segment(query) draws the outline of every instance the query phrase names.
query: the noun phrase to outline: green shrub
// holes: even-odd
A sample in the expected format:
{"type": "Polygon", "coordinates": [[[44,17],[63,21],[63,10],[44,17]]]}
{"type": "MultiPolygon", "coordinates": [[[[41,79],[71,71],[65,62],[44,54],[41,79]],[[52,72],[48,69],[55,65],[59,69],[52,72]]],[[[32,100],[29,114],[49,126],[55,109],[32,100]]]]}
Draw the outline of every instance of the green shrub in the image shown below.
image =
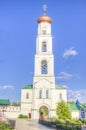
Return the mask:
{"type": "Polygon", "coordinates": [[[76,123],[80,125],[82,125],[82,121],[81,120],[77,120],[76,123]]]}
{"type": "Polygon", "coordinates": [[[58,129],[62,129],[62,125],[60,124],[56,124],[56,128],[58,129]]]}
{"type": "Polygon", "coordinates": [[[69,124],[76,124],[76,121],[74,120],[69,120],[69,124]]]}
{"type": "Polygon", "coordinates": [[[0,130],[12,130],[12,129],[11,125],[7,122],[1,122],[0,125],[0,130]]]}
{"type": "Polygon", "coordinates": [[[57,118],[56,117],[52,117],[51,121],[56,122],[57,122],[57,118]]]}
{"type": "Polygon", "coordinates": [[[62,124],[56,124],[56,128],[58,129],[65,130],[81,130],[81,129],[80,125],[65,124],[64,123],[62,124]]]}
{"type": "Polygon", "coordinates": [[[17,117],[23,119],[27,119],[29,117],[26,115],[21,114],[17,117]]]}
{"type": "Polygon", "coordinates": [[[62,125],[63,130],[72,130],[72,125],[68,125],[64,124],[65,125],[62,125]]]}
{"type": "Polygon", "coordinates": [[[65,123],[65,120],[61,119],[57,119],[57,122],[63,124],[61,123],[65,123]]]}
{"type": "Polygon", "coordinates": [[[72,125],[67,125],[66,130],[72,130],[72,128],[73,130],[72,125]]]}
{"type": "Polygon", "coordinates": [[[84,121],[85,125],[86,123],[86,118],[84,121]]]}
{"type": "Polygon", "coordinates": [[[85,120],[81,120],[83,124],[86,124],[86,118],[85,120]]]}
{"type": "Polygon", "coordinates": [[[72,125],[60,124],[56,124],[56,128],[58,129],[65,130],[72,130],[72,125]]]}
{"type": "Polygon", "coordinates": [[[57,119],[56,129],[57,127],[57,129],[66,130],[81,130],[82,121],[80,120],[67,120],[57,119]]]}

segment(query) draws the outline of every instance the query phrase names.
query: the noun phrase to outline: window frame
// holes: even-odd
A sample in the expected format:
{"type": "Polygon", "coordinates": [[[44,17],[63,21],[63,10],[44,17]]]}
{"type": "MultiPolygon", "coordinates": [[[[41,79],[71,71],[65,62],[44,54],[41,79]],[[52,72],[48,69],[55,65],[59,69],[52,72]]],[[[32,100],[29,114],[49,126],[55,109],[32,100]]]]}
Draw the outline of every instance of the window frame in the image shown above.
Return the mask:
{"type": "Polygon", "coordinates": [[[46,99],[49,99],[49,90],[47,88],[46,93],[46,99]]]}
{"type": "Polygon", "coordinates": [[[47,43],[48,42],[44,41],[42,43],[42,52],[47,52],[47,43]]]}
{"type": "Polygon", "coordinates": [[[42,60],[41,63],[41,74],[46,75],[48,74],[48,65],[46,60],[42,60]]]}
{"type": "Polygon", "coordinates": [[[42,99],[42,90],[39,90],[39,99],[42,99]]]}
{"type": "Polygon", "coordinates": [[[26,93],[26,99],[29,99],[29,93],[26,93]]]}

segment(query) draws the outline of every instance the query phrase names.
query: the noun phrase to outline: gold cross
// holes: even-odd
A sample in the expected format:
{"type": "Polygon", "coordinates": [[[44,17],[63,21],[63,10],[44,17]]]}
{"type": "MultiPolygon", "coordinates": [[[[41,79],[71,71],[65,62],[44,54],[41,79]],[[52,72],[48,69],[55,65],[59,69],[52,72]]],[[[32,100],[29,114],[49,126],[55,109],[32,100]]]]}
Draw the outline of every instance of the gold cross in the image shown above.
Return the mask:
{"type": "Polygon", "coordinates": [[[46,14],[47,7],[45,3],[43,7],[44,13],[45,16],[46,14]]]}

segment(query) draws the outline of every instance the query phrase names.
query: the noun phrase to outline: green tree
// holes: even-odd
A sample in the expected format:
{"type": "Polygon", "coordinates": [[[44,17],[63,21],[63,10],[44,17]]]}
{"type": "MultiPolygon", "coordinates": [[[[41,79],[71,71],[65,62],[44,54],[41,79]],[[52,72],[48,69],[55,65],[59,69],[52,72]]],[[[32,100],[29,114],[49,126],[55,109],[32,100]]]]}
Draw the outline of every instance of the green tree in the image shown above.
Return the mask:
{"type": "Polygon", "coordinates": [[[62,101],[57,104],[56,113],[57,114],[59,119],[71,119],[71,113],[67,103],[66,102],[62,100],[62,101]]]}
{"type": "Polygon", "coordinates": [[[13,102],[12,105],[15,106],[20,106],[20,102],[16,103],[18,102],[13,102]]]}
{"type": "Polygon", "coordinates": [[[74,104],[75,104],[75,101],[71,100],[73,101],[69,101],[69,103],[74,104]]]}

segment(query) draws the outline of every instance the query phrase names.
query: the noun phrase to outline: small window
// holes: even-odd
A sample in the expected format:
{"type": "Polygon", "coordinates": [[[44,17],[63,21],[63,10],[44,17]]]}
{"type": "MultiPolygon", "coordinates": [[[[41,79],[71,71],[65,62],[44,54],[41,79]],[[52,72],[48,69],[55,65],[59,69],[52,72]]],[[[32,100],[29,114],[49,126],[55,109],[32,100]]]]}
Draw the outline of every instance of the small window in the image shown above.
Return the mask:
{"type": "Polygon", "coordinates": [[[50,98],[49,97],[49,93],[47,89],[46,91],[46,99],[50,98]]]}
{"type": "Polygon", "coordinates": [[[62,100],[62,94],[60,92],[59,97],[59,99],[62,100]]]}
{"type": "Polygon", "coordinates": [[[81,118],[83,118],[84,120],[85,116],[85,112],[83,110],[81,113],[81,118]]]}
{"type": "Polygon", "coordinates": [[[30,98],[29,97],[29,93],[26,94],[26,99],[30,98]]]}
{"type": "Polygon", "coordinates": [[[39,93],[39,97],[41,100],[42,96],[42,90],[40,90],[39,93]]]}
{"type": "Polygon", "coordinates": [[[45,41],[43,41],[42,44],[42,52],[46,52],[47,50],[47,46],[45,41]]]}
{"type": "Polygon", "coordinates": [[[46,34],[46,27],[43,27],[42,29],[42,33],[45,34],[46,34]]]}

